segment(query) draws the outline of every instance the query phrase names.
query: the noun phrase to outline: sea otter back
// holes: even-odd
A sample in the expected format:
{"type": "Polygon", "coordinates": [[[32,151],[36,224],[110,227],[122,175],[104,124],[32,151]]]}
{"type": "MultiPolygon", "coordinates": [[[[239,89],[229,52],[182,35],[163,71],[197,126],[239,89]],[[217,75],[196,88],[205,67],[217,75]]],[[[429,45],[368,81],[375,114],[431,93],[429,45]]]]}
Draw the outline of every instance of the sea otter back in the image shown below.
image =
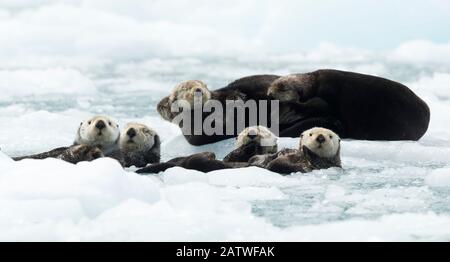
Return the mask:
{"type": "Polygon", "coordinates": [[[272,82],[281,77],[276,75],[253,75],[255,76],[250,76],[238,79],[231,83],[227,86],[221,89],[227,90],[231,90],[238,91],[245,94],[247,97],[247,99],[260,100],[267,100],[267,93],[268,89],[272,83],[272,82]]]}
{"type": "Polygon", "coordinates": [[[416,95],[407,87],[399,83],[384,78],[356,73],[334,70],[319,70],[314,73],[317,79],[316,96],[323,98],[337,114],[345,128],[347,136],[356,139],[379,140],[417,140],[426,132],[429,122],[429,109],[425,102],[416,95]]]}

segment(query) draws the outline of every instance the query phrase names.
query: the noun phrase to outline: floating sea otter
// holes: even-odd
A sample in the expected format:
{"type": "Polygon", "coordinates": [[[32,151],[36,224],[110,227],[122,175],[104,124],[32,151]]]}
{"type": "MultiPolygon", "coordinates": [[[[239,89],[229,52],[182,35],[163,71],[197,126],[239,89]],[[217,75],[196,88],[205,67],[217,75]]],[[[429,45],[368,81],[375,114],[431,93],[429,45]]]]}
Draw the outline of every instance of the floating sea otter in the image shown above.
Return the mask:
{"type": "Polygon", "coordinates": [[[148,164],[153,163],[159,163],[160,157],[160,139],[157,133],[152,129],[142,124],[134,123],[129,123],[125,128],[121,134],[117,123],[109,117],[103,116],[96,116],[81,123],[77,131],[75,140],[72,146],[56,148],[47,152],[26,156],[14,157],[13,159],[17,161],[25,159],[34,159],[57,158],[74,164],[84,161],[90,161],[102,157],[110,157],[119,161],[122,166],[127,167],[133,166],[140,167],[144,167],[148,164]]]}

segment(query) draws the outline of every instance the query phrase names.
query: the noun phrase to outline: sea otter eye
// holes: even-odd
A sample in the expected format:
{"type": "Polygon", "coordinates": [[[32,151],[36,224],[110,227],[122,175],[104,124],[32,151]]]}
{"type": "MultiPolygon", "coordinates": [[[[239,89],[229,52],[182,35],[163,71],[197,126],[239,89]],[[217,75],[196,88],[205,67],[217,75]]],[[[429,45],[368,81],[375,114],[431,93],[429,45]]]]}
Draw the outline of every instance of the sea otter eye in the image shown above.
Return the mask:
{"type": "Polygon", "coordinates": [[[110,122],[107,123],[111,126],[112,126],[112,123],[110,122]]]}
{"type": "Polygon", "coordinates": [[[310,133],[309,136],[312,137],[312,133],[310,133]]]}
{"type": "Polygon", "coordinates": [[[90,126],[92,122],[90,121],[88,123],[90,126]]]}
{"type": "Polygon", "coordinates": [[[331,135],[329,135],[329,138],[332,139],[334,137],[331,135]]]}

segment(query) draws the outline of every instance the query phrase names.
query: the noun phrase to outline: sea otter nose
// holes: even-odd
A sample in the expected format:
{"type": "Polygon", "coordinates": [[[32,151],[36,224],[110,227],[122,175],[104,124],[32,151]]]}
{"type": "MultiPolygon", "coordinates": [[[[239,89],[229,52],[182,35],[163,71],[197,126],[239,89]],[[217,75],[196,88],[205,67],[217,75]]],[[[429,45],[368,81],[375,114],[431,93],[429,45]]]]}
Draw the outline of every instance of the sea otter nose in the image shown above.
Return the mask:
{"type": "Polygon", "coordinates": [[[99,120],[96,124],[95,127],[100,130],[104,129],[106,126],[105,122],[103,120],[99,120]]]}
{"type": "Polygon", "coordinates": [[[321,134],[317,136],[316,141],[321,144],[325,142],[325,137],[321,134]]]}
{"type": "Polygon", "coordinates": [[[249,133],[247,136],[251,139],[253,139],[257,137],[257,134],[253,134],[249,133]]]}
{"type": "Polygon", "coordinates": [[[134,128],[130,128],[127,132],[127,135],[130,137],[128,138],[132,138],[136,136],[136,132],[134,128]]]}

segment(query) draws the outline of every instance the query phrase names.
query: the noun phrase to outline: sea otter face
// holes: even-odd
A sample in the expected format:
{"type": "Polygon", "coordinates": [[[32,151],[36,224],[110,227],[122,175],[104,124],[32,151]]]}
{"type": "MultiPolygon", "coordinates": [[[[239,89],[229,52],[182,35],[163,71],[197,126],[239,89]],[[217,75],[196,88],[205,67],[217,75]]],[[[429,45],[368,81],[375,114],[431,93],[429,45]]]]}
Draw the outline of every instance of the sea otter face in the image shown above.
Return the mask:
{"type": "Polygon", "coordinates": [[[178,103],[179,107],[184,107],[186,102],[192,107],[194,106],[194,99],[198,99],[198,101],[202,101],[203,104],[207,102],[211,97],[211,93],[208,89],[206,84],[198,80],[189,80],[181,83],[176,86],[172,93],[169,97],[169,102],[170,104],[174,103],[178,103]]]}
{"type": "Polygon", "coordinates": [[[170,97],[165,97],[158,103],[157,108],[158,113],[160,114],[162,118],[168,121],[172,121],[174,117],[173,113],[171,111],[170,97]]]}
{"type": "Polygon", "coordinates": [[[339,136],[332,131],[328,129],[322,128],[314,128],[304,131],[300,137],[300,151],[304,147],[306,147],[314,153],[320,157],[326,158],[330,158],[334,157],[339,153],[340,145],[340,140],[339,136]]]}
{"type": "Polygon", "coordinates": [[[92,161],[96,159],[104,157],[103,153],[98,147],[90,145],[82,144],[84,145],[80,145],[74,146],[71,150],[71,154],[75,156],[79,156],[79,159],[83,161],[92,161]]]}
{"type": "Polygon", "coordinates": [[[143,151],[151,149],[155,143],[155,138],[157,134],[154,130],[150,128],[145,125],[136,123],[129,123],[124,129],[120,137],[119,145],[120,149],[127,152],[138,151],[143,151]]]}
{"type": "Polygon", "coordinates": [[[278,148],[277,143],[277,137],[267,128],[263,126],[254,126],[252,127],[248,127],[241,132],[237,138],[236,145],[235,144],[236,149],[251,142],[255,142],[262,146],[264,150],[264,154],[276,153],[278,148]]]}
{"type": "Polygon", "coordinates": [[[97,116],[92,118],[81,123],[78,132],[76,140],[76,144],[82,144],[93,145],[103,147],[109,147],[115,144],[118,140],[120,135],[119,126],[117,123],[110,118],[105,116],[97,116]]]}

